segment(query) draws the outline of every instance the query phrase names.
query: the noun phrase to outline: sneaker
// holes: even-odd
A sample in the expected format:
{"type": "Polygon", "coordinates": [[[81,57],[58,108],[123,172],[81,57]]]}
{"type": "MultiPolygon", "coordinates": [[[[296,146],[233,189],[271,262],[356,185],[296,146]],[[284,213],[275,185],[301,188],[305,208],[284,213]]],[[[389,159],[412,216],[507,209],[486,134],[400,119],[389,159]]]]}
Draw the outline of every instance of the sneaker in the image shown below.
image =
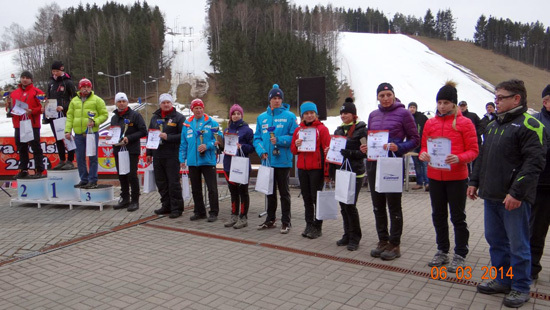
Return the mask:
{"type": "Polygon", "coordinates": [[[283,234],[288,234],[290,230],[290,225],[285,223],[284,222],[281,226],[280,233],[283,234]]]}
{"type": "Polygon", "coordinates": [[[228,220],[224,223],[224,227],[230,227],[234,226],[237,222],[239,218],[238,215],[231,215],[230,219],[228,220]]]}
{"type": "Polygon", "coordinates": [[[210,214],[208,217],[207,221],[209,222],[213,222],[217,221],[217,215],[213,214],[210,214]]]}
{"type": "Polygon", "coordinates": [[[98,187],[98,186],[97,182],[89,182],[87,185],[83,186],[82,187],[82,188],[87,189],[94,189],[98,187]]]}
{"type": "Polygon", "coordinates": [[[51,170],[61,170],[66,163],[66,161],[61,161],[51,170]]]}
{"type": "Polygon", "coordinates": [[[62,168],[61,166],[61,170],[70,170],[75,169],[75,167],[73,163],[74,162],[67,161],[63,166],[62,168]]]}
{"type": "Polygon", "coordinates": [[[171,212],[171,211],[170,207],[163,207],[165,206],[162,207],[158,209],[154,210],[154,213],[157,215],[161,215],[170,214],[171,212]]]}
{"type": "Polygon", "coordinates": [[[503,293],[507,294],[511,292],[511,287],[500,283],[496,280],[492,280],[492,281],[484,283],[482,283],[477,286],[477,290],[479,293],[492,295],[493,294],[503,293]]]}
{"type": "Polygon", "coordinates": [[[139,203],[137,202],[131,202],[128,207],[127,210],[129,212],[133,212],[139,209],[139,203]]]}
{"type": "Polygon", "coordinates": [[[359,246],[359,244],[353,243],[349,243],[347,246],[347,250],[350,251],[354,251],[358,250],[359,246]]]}
{"type": "Polygon", "coordinates": [[[312,228],[312,225],[308,223],[306,223],[306,227],[302,233],[302,237],[306,238],[310,232],[312,228]]]}
{"type": "Polygon", "coordinates": [[[392,260],[401,256],[400,251],[400,247],[401,246],[397,245],[388,244],[388,245],[384,251],[380,254],[380,258],[383,260],[392,260]]]}
{"type": "Polygon", "coordinates": [[[13,178],[14,180],[27,178],[29,176],[28,171],[24,170],[21,170],[20,172],[16,174],[13,178]]]}
{"type": "Polygon", "coordinates": [[[321,237],[322,235],[322,228],[320,227],[313,226],[310,231],[307,235],[307,238],[311,239],[315,239],[321,237]]]}
{"type": "Polygon", "coordinates": [[[89,184],[86,182],[80,181],[78,184],[74,185],[74,188],[84,188],[89,184]]]}
{"type": "Polygon", "coordinates": [[[234,229],[240,229],[248,226],[247,218],[246,217],[242,217],[237,220],[237,221],[233,226],[234,229]]]}
{"type": "Polygon", "coordinates": [[[338,246],[345,246],[349,244],[349,239],[344,237],[343,238],[337,241],[336,244],[338,246]]]}
{"type": "Polygon", "coordinates": [[[385,250],[388,247],[389,243],[388,241],[382,240],[384,241],[379,241],[376,248],[371,250],[370,255],[373,257],[378,258],[385,250]]]}
{"type": "Polygon", "coordinates": [[[512,290],[504,299],[504,305],[507,307],[514,308],[518,308],[524,305],[530,298],[530,294],[529,292],[523,293],[516,290],[512,290]]]}
{"type": "Polygon", "coordinates": [[[259,225],[258,225],[257,229],[260,230],[275,228],[276,227],[276,223],[273,221],[267,221],[263,223],[259,225]]]}
{"type": "Polygon", "coordinates": [[[428,266],[433,267],[439,267],[450,262],[449,261],[448,253],[446,253],[440,250],[438,250],[436,254],[435,254],[433,258],[428,264],[428,266]]]}
{"type": "Polygon", "coordinates": [[[423,186],[418,184],[415,185],[411,187],[412,190],[416,190],[423,189],[423,186]]]}
{"type": "Polygon", "coordinates": [[[464,267],[465,263],[465,257],[463,257],[457,254],[454,254],[453,259],[450,265],[449,267],[448,265],[447,271],[450,272],[455,273],[458,267],[464,267]]]}
{"type": "Polygon", "coordinates": [[[202,214],[193,214],[190,218],[191,221],[197,221],[195,220],[205,219],[206,217],[206,215],[204,214],[200,215],[202,214]]]}
{"type": "Polygon", "coordinates": [[[119,200],[118,204],[113,207],[114,210],[118,210],[120,209],[127,208],[130,203],[130,201],[129,199],[125,199],[121,197],[119,200]]]}

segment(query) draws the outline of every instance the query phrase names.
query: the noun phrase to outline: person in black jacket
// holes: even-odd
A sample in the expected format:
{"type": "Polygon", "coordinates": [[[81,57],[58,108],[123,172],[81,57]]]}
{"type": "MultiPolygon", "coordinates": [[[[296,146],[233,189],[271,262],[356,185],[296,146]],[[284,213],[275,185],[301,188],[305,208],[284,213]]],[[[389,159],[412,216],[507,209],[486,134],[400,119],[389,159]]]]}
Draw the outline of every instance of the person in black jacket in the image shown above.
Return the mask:
{"type": "MultiPolygon", "coordinates": [[[[60,117],[66,117],[69,105],[72,98],[76,96],[76,87],[68,74],[64,72],[64,64],[60,61],[53,61],[51,68],[52,75],[47,92],[47,98],[52,99],[57,99],[57,111],[60,117]]],[[[66,149],[63,139],[56,141],[56,144],[60,161],[52,170],[67,170],[75,168],[73,163],[75,155],[75,150],[68,151],[68,159],[65,153],[66,149]]],[[[53,119],[49,119],[44,116],[45,121],[50,123],[51,129],[55,134],[53,119]]]]}
{"type": "MultiPolygon", "coordinates": [[[[480,119],[478,115],[472,112],[468,112],[468,105],[466,101],[460,101],[459,104],[458,104],[463,116],[471,120],[475,127],[478,141],[478,146],[480,149],[481,145],[481,136],[482,132],[480,129],[480,119]]],[[[477,160],[477,159],[472,162],[468,164],[469,176],[472,172],[473,168],[477,160]]]]}
{"type": "Polygon", "coordinates": [[[120,92],[115,95],[115,99],[116,109],[111,119],[111,126],[117,126],[121,128],[119,145],[115,144],[113,147],[116,166],[121,188],[121,196],[117,205],[112,208],[116,210],[126,208],[130,213],[139,209],[140,182],[137,175],[139,155],[141,154],[141,146],[140,139],[147,135],[147,129],[143,117],[137,112],[132,110],[128,105],[128,99],[125,93],[120,92]],[[127,150],[129,154],[130,173],[123,175],[119,174],[119,163],[120,165],[119,153],[124,146],[127,150]],[[131,188],[131,197],[130,194],[130,186],[131,188]]]}
{"type": "MultiPolygon", "coordinates": [[[[495,120],[497,115],[496,116],[495,109],[496,111],[495,104],[492,102],[488,102],[485,107],[487,112],[481,120],[480,119],[479,126],[479,132],[481,136],[483,135],[488,125],[491,121],[495,120]]],[[[482,138],[481,140],[478,136],[478,142],[479,146],[482,142],[482,138]]]]}
{"type": "MultiPolygon", "coordinates": [[[[538,275],[542,269],[540,261],[544,252],[545,241],[548,231],[550,223],[550,148],[550,144],[547,144],[546,161],[546,165],[539,177],[536,192],[536,198],[531,211],[530,224],[531,230],[530,234],[531,258],[531,275],[532,279],[538,279],[538,275]]],[[[535,114],[534,117],[540,121],[545,127],[545,133],[550,137],[550,84],[542,91],[543,106],[540,113],[535,114]]]]}
{"type": "Polygon", "coordinates": [[[475,200],[478,196],[484,199],[484,207],[485,237],[488,243],[492,266],[502,271],[503,276],[477,286],[477,291],[484,294],[492,294],[505,293],[504,306],[518,308],[530,299],[531,269],[531,260],[529,222],[532,205],[535,201],[537,184],[540,172],[545,168],[547,143],[545,138],[544,127],[537,119],[527,114],[527,94],[523,80],[510,80],[498,84],[495,89],[495,100],[497,111],[497,119],[489,124],[484,134],[484,141],[467,190],[468,197],[475,200]]]}
{"type": "Polygon", "coordinates": [[[171,95],[167,93],[162,93],[159,98],[160,108],[153,113],[150,123],[149,129],[161,129],[160,137],[161,143],[156,150],[151,149],[147,149],[147,163],[153,163],[156,184],[161,198],[162,207],[154,211],[156,215],[169,214],[169,218],[176,218],[181,216],[183,212],[183,203],[182,190],[180,182],[180,172],[179,152],[181,137],[181,133],[185,119],[183,115],[175,110],[173,106],[173,100],[171,95]]]}
{"type": "MultiPolygon", "coordinates": [[[[418,158],[418,156],[412,156],[413,161],[415,170],[416,182],[417,184],[410,189],[417,190],[424,188],[427,191],[429,191],[429,183],[427,175],[427,162],[421,161],[418,158]]],[[[415,102],[411,102],[408,104],[408,108],[414,118],[418,133],[419,133],[420,139],[422,139],[422,135],[425,124],[428,120],[427,116],[417,110],[418,106],[415,102]]],[[[413,151],[420,154],[420,145],[413,151]]]]}
{"type": "MultiPolygon", "coordinates": [[[[351,166],[352,172],[356,173],[355,203],[351,204],[345,204],[340,202],[344,233],[341,239],[336,242],[337,246],[342,246],[346,245],[349,251],[354,251],[358,250],[360,241],[362,237],[359,214],[356,206],[359,193],[364,180],[366,169],[364,161],[366,158],[366,152],[360,152],[361,138],[367,139],[367,128],[366,123],[362,121],[358,121],[357,111],[356,107],[351,98],[347,98],[340,110],[340,115],[343,123],[335,130],[334,135],[347,136],[346,147],[340,151],[345,160],[348,160],[351,166]]],[[[336,166],[331,164],[330,175],[333,180],[336,166]]],[[[325,150],[325,155],[329,151],[328,146],[325,150]]]]}

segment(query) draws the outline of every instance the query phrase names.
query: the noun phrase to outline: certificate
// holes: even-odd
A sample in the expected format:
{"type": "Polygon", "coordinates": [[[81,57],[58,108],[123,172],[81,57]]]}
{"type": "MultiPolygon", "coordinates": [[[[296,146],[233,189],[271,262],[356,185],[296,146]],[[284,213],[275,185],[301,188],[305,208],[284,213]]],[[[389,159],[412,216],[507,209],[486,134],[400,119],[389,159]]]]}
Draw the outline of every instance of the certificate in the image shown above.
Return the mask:
{"type": "Polygon", "coordinates": [[[309,128],[305,129],[300,129],[298,133],[298,138],[302,140],[302,144],[298,147],[298,151],[303,152],[315,152],[316,148],[316,138],[317,129],[315,128],[309,128]]]}
{"type": "Polygon", "coordinates": [[[19,116],[23,115],[27,112],[26,109],[28,109],[28,104],[19,100],[16,100],[16,103],[12,109],[11,112],[13,115],[17,115],[19,116]]]}
{"type": "Polygon", "coordinates": [[[331,141],[329,146],[329,150],[326,156],[326,161],[332,163],[341,165],[343,162],[343,155],[339,152],[346,147],[347,139],[345,136],[341,136],[335,135],[331,137],[331,141]]]}
{"type": "Polygon", "coordinates": [[[71,139],[62,138],[65,144],[67,151],[71,151],[76,149],[76,144],[74,140],[73,136],[71,136],[71,139]]]}
{"type": "Polygon", "coordinates": [[[237,155],[237,151],[238,147],[237,148],[238,140],[238,134],[231,133],[228,133],[224,134],[224,154],[228,155],[233,156],[237,155]]]}
{"type": "Polygon", "coordinates": [[[446,157],[451,153],[451,140],[447,138],[443,137],[427,137],[427,143],[428,153],[430,157],[429,165],[436,169],[450,170],[451,168],[450,164],[446,164],[445,161],[446,157]]]}
{"type": "Polygon", "coordinates": [[[149,129],[148,134],[147,142],[146,147],[148,149],[158,149],[158,147],[160,143],[160,137],[161,131],[158,129],[149,129]]]}
{"type": "Polygon", "coordinates": [[[107,144],[111,145],[119,143],[121,134],[121,127],[119,126],[110,126],[110,127],[108,131],[108,136],[112,137],[110,139],[106,141],[106,145],[107,144]]]}
{"type": "Polygon", "coordinates": [[[388,151],[384,149],[384,144],[387,144],[389,140],[389,130],[369,130],[368,132],[367,147],[368,145],[367,156],[368,161],[376,161],[379,157],[388,157],[388,151]]]}
{"type": "Polygon", "coordinates": [[[54,119],[58,118],[59,114],[57,110],[57,100],[55,99],[49,99],[45,107],[45,111],[44,113],[46,118],[53,119],[54,119]]]}

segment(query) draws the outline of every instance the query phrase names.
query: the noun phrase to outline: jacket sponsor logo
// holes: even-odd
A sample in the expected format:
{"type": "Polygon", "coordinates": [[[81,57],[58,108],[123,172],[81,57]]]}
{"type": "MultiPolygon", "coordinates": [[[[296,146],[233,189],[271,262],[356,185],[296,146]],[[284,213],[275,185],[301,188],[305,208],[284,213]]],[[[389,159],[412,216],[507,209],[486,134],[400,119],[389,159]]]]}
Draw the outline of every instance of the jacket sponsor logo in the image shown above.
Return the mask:
{"type": "Polygon", "coordinates": [[[284,128],[284,125],[283,124],[279,124],[275,127],[278,128],[284,128]]]}
{"type": "Polygon", "coordinates": [[[263,123],[267,123],[267,119],[265,119],[261,122],[263,123]]]}
{"type": "Polygon", "coordinates": [[[192,138],[193,137],[192,133],[190,134],[189,135],[188,133],[187,138],[192,138]]]}
{"type": "Polygon", "coordinates": [[[287,119],[275,119],[274,122],[285,122],[285,123],[289,120],[287,119]]]}
{"type": "Polygon", "coordinates": [[[262,129],[267,129],[269,127],[268,124],[263,124],[262,127],[262,129]]]}
{"type": "Polygon", "coordinates": [[[176,123],[170,122],[166,124],[168,125],[166,126],[175,127],[178,125],[176,123]]]}
{"type": "Polygon", "coordinates": [[[193,132],[193,130],[192,129],[188,129],[187,134],[192,134],[193,132]]]}

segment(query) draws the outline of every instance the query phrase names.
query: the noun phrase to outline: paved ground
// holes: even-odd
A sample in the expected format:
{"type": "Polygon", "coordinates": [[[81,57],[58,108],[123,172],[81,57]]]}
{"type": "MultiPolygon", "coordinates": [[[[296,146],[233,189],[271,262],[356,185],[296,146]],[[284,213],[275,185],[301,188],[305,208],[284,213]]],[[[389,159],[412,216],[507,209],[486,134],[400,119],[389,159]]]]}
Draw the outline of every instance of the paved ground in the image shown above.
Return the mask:
{"type": "MultiPolygon", "coordinates": [[[[278,230],[258,231],[254,228],[264,220],[257,217],[264,209],[264,195],[251,191],[250,226],[240,230],[222,227],[230,213],[228,198],[221,201],[220,220],[214,223],[188,221],[191,212],[187,207],[183,217],[176,219],[152,216],[154,209],[159,207],[159,197],[157,192],[141,195],[141,209],[136,212],[116,211],[109,207],[100,213],[97,207],[75,207],[74,211],[65,206],[48,205],[37,210],[36,205],[28,204],[9,207],[8,196],[0,192],[0,309],[327,309],[493,309],[501,307],[503,296],[487,296],[476,293],[475,286],[481,280],[483,267],[489,266],[488,246],[483,236],[483,210],[481,201],[468,201],[467,210],[470,233],[470,253],[466,262],[472,269],[472,279],[458,281],[456,275],[449,276],[446,281],[431,279],[428,264],[436,250],[428,192],[412,192],[402,195],[405,223],[401,249],[402,257],[390,263],[369,257],[370,250],[377,242],[370,195],[364,187],[359,200],[363,237],[359,251],[350,252],[334,243],[342,235],[341,220],[325,221],[321,238],[312,241],[300,236],[304,228],[303,205],[297,189],[292,189],[292,213],[293,227],[289,235],[281,235],[278,230]]],[[[538,281],[532,285],[533,299],[521,309],[550,309],[550,254],[543,258],[543,270],[538,281]]],[[[225,191],[225,185],[219,185],[220,191],[225,191]]]]}

